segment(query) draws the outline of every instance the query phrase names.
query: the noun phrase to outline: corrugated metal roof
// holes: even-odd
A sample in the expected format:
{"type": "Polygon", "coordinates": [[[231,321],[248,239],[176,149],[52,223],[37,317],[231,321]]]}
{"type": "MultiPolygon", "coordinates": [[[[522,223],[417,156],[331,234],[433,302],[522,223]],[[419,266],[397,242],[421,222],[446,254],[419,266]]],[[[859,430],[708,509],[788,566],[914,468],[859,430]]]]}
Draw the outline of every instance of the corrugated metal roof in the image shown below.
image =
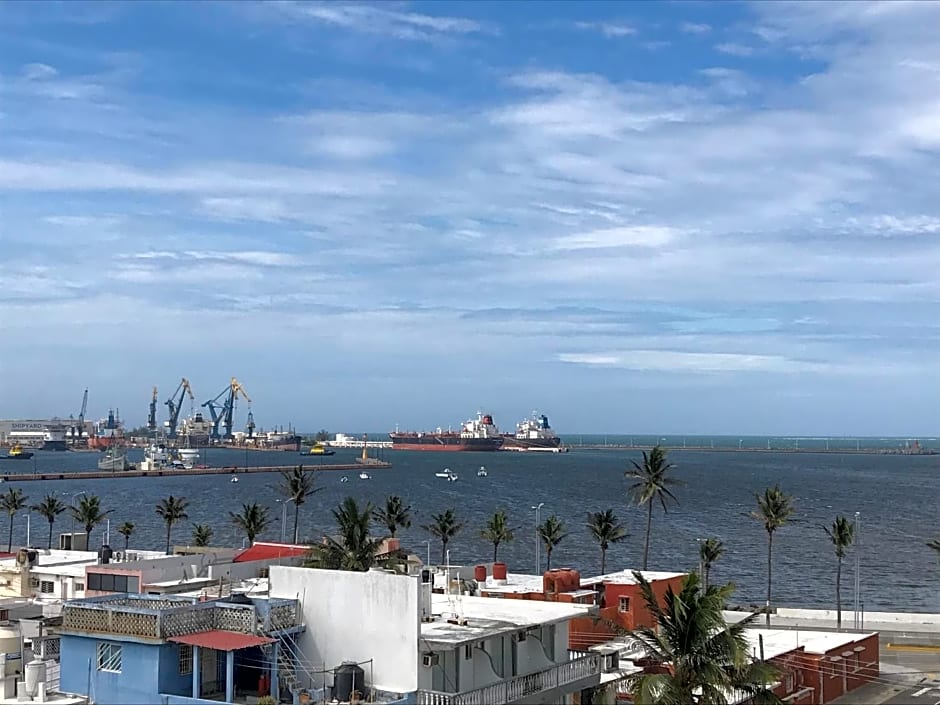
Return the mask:
{"type": "Polygon", "coordinates": [[[171,638],[167,641],[229,652],[275,642],[271,638],[236,632],[220,630],[210,630],[171,638]]]}
{"type": "Polygon", "coordinates": [[[234,559],[235,563],[262,560],[268,560],[280,558],[290,558],[303,556],[310,551],[308,546],[288,544],[261,542],[256,542],[249,548],[237,555],[234,559]]]}

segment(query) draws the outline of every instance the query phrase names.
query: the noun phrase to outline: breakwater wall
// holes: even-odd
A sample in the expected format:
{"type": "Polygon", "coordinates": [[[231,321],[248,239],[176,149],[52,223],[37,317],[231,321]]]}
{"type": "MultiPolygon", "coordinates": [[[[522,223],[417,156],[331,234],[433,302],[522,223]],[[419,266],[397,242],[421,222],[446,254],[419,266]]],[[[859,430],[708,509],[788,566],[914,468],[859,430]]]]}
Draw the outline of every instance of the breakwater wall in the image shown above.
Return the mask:
{"type": "MultiPolygon", "coordinates": [[[[719,447],[686,445],[671,446],[663,444],[662,448],[670,452],[689,451],[694,452],[735,453],[799,454],[846,455],[895,455],[918,456],[940,455],[940,452],[933,450],[922,450],[917,452],[889,449],[863,448],[851,449],[799,448],[773,447],[769,448],[755,447],[719,447]]],[[[622,444],[578,444],[566,446],[569,451],[576,452],[582,450],[637,451],[651,450],[654,446],[636,444],[632,445],[622,444]]]]}

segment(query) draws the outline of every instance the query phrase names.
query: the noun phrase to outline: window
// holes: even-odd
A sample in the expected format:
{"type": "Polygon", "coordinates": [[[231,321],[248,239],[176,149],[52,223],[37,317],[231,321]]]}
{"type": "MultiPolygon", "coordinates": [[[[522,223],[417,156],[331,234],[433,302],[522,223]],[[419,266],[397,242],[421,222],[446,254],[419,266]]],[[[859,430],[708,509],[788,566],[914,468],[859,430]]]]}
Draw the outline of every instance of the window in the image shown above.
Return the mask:
{"type": "Polygon", "coordinates": [[[97,646],[97,670],[117,673],[121,673],[122,657],[122,644],[106,642],[99,642],[97,646]]]}
{"type": "Polygon", "coordinates": [[[38,578],[34,577],[30,577],[30,587],[33,588],[38,588],[39,586],[39,582],[38,578]]]}
{"type": "Polygon", "coordinates": [[[78,582],[78,581],[74,583],[74,591],[77,592],[82,592],[85,590],[85,586],[83,582],[78,582]]]}
{"type": "Polygon", "coordinates": [[[179,675],[189,675],[192,673],[193,657],[193,649],[191,645],[185,644],[179,644],[179,675]]]}
{"type": "Polygon", "coordinates": [[[88,573],[87,578],[88,590],[93,591],[125,593],[127,592],[136,593],[139,589],[139,580],[137,576],[130,576],[107,573],[88,573]]]}
{"type": "Polygon", "coordinates": [[[52,581],[46,581],[44,580],[40,582],[40,592],[43,594],[53,594],[55,591],[55,583],[52,581]]]}
{"type": "Polygon", "coordinates": [[[624,613],[630,611],[630,597],[626,596],[620,596],[619,599],[619,612],[624,613]]]}

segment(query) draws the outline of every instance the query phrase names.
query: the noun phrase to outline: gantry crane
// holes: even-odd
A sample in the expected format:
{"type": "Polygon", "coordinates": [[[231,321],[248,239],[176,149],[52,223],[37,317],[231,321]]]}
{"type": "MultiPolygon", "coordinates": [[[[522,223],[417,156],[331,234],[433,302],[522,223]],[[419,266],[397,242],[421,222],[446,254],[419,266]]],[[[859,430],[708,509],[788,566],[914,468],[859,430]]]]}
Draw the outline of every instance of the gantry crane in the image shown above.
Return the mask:
{"type": "Polygon", "coordinates": [[[77,422],[72,425],[71,432],[71,441],[74,446],[80,444],[85,432],[84,425],[85,414],[87,410],[88,392],[87,387],[84,392],[81,410],[78,416],[77,422]]]}
{"type": "Polygon", "coordinates": [[[155,434],[157,430],[156,413],[158,394],[158,390],[157,386],[153,386],[152,393],[152,397],[149,408],[148,423],[148,428],[151,434],[155,434]]]}
{"type": "Polygon", "coordinates": [[[228,386],[214,398],[201,405],[209,409],[212,423],[211,438],[216,439],[229,439],[233,437],[232,431],[234,411],[237,399],[240,396],[250,404],[251,400],[247,393],[234,376],[228,386]],[[220,435],[219,430],[220,425],[224,428],[224,433],[220,435]]]}
{"type": "Polygon", "coordinates": [[[184,376],[171,397],[165,403],[169,409],[169,417],[166,423],[167,427],[167,434],[168,438],[175,438],[178,421],[179,416],[185,396],[188,395],[192,402],[195,398],[189,382],[184,376]]]}

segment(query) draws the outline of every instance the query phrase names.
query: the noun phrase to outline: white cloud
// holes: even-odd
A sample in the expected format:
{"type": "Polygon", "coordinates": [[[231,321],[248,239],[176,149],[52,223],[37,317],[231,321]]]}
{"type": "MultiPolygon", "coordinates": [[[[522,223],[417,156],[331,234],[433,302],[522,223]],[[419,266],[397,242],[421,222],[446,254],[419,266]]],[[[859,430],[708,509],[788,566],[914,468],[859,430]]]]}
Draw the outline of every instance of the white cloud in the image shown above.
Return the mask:
{"type": "Polygon", "coordinates": [[[690,34],[707,34],[713,29],[709,24],[703,23],[683,22],[680,26],[680,31],[690,34]]]}
{"type": "Polygon", "coordinates": [[[613,353],[563,353],[558,355],[559,361],[581,365],[623,368],[644,371],[673,372],[759,372],[781,373],[826,372],[831,368],[824,364],[790,359],[777,355],[754,355],[734,353],[704,353],[667,350],[630,350],[613,353]]]}
{"type": "Polygon", "coordinates": [[[59,73],[54,67],[47,64],[39,63],[31,63],[25,65],[22,70],[22,77],[28,81],[39,81],[56,77],[59,73]]]}
{"type": "Polygon", "coordinates": [[[679,233],[676,229],[660,226],[625,226],[621,227],[603,229],[556,238],[554,248],[560,250],[577,250],[603,248],[638,247],[656,248],[672,243],[679,233]]]}
{"type": "Polygon", "coordinates": [[[726,42],[715,45],[715,49],[720,52],[726,54],[739,57],[749,57],[755,55],[755,49],[750,46],[738,43],[730,42],[726,42]]]}
{"type": "Polygon", "coordinates": [[[576,22],[574,26],[578,29],[596,31],[609,38],[619,38],[636,35],[638,30],[628,24],[616,22],[576,22]]]}

